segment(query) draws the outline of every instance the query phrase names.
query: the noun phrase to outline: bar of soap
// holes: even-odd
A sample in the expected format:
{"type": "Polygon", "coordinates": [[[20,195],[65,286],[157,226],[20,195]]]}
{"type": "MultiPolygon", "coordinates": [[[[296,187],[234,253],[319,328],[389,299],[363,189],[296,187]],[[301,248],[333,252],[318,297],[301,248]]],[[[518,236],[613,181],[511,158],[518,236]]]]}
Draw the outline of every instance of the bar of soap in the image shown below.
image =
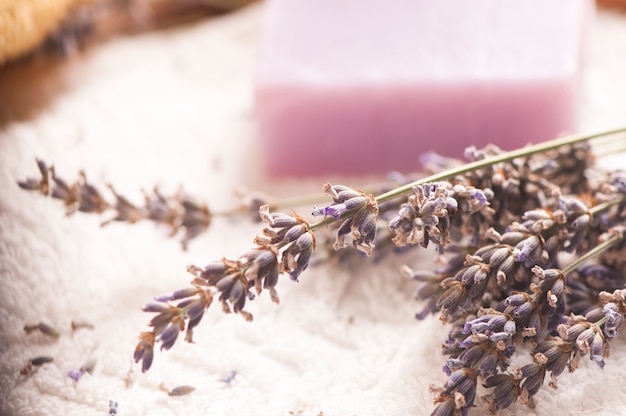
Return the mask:
{"type": "Polygon", "coordinates": [[[449,156],[461,156],[466,146],[493,143],[507,149],[553,138],[562,133],[575,131],[585,29],[593,8],[591,0],[394,0],[270,0],[266,2],[264,33],[255,81],[257,114],[265,165],[269,174],[301,176],[335,173],[350,174],[418,171],[420,155],[430,150],[449,156]]]}

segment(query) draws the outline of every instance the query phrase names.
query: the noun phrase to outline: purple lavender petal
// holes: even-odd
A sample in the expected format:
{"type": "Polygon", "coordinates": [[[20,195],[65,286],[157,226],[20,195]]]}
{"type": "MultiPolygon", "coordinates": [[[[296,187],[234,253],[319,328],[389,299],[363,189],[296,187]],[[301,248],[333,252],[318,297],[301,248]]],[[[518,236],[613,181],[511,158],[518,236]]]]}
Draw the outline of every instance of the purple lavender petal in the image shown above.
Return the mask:
{"type": "Polygon", "coordinates": [[[84,373],[83,371],[70,370],[67,374],[67,377],[72,379],[73,381],[77,383],[84,373]]]}
{"type": "Polygon", "coordinates": [[[482,190],[478,189],[472,189],[470,192],[470,197],[478,201],[480,205],[486,205],[488,201],[487,202],[487,198],[482,190]]]}

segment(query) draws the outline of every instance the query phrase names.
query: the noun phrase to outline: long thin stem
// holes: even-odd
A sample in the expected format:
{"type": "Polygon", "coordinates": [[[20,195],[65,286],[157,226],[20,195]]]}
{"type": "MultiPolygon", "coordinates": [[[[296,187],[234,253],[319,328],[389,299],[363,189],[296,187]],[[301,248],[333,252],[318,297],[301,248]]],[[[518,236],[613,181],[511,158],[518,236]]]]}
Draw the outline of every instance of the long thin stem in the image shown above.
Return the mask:
{"type": "Polygon", "coordinates": [[[589,213],[592,215],[596,215],[598,213],[603,211],[611,206],[620,204],[621,203],[626,202],[626,196],[624,196],[611,201],[607,201],[594,206],[589,209],[589,213]]]}
{"type": "MultiPolygon", "coordinates": [[[[626,132],[626,127],[620,127],[589,134],[573,135],[563,137],[518,149],[466,164],[446,170],[398,187],[379,195],[375,198],[378,203],[386,202],[412,191],[413,187],[421,185],[425,183],[445,180],[455,176],[463,174],[499,163],[510,161],[517,158],[529,156],[558,148],[591,140],[595,138],[603,137],[620,133],[626,132]]],[[[335,223],[337,220],[331,217],[327,217],[311,225],[311,230],[316,230],[335,223]]]]}
{"type": "Polygon", "coordinates": [[[623,236],[618,234],[612,236],[608,239],[587,252],[562,269],[563,274],[567,274],[573,271],[581,265],[592,258],[602,253],[623,240],[623,236]]]}
{"type": "Polygon", "coordinates": [[[589,134],[564,136],[560,138],[514,150],[484,159],[462,165],[427,177],[402,186],[380,195],[375,198],[378,203],[387,201],[411,191],[413,187],[426,183],[444,180],[459,175],[499,163],[510,161],[516,158],[528,156],[559,148],[563,146],[584,142],[598,137],[602,137],[619,133],[626,132],[626,126],[589,134]]]}
{"type": "MultiPolygon", "coordinates": [[[[315,193],[317,194],[304,195],[297,197],[283,199],[273,198],[269,198],[268,202],[272,210],[276,210],[303,207],[309,207],[315,204],[321,204],[327,201],[328,197],[326,194],[315,193]]],[[[401,185],[402,183],[392,180],[368,185],[358,188],[364,193],[369,194],[381,189],[387,189],[401,185]]],[[[220,211],[211,211],[212,218],[223,217],[227,217],[239,214],[243,211],[240,207],[238,207],[220,211]]]]}

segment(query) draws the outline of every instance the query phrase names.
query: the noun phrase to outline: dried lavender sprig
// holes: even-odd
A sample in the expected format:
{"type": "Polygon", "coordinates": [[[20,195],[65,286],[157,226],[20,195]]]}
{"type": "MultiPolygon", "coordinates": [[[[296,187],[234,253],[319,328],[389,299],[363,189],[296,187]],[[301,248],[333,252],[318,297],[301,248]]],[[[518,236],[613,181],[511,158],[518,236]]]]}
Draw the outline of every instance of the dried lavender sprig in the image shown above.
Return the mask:
{"type": "Polygon", "coordinates": [[[39,356],[29,360],[25,366],[20,370],[20,375],[28,377],[37,369],[43,365],[54,361],[54,358],[49,356],[39,356]]]}
{"type": "Polygon", "coordinates": [[[439,269],[434,272],[415,272],[406,266],[402,271],[405,276],[425,283],[416,294],[417,299],[428,300],[429,304],[418,316],[422,318],[442,308],[442,319],[447,320],[449,313],[455,313],[459,307],[461,315],[471,309],[472,303],[479,302],[487,290],[491,297],[497,297],[514,290],[527,290],[532,276],[531,267],[536,264],[548,268],[554,265],[558,251],[573,251],[588,233],[591,219],[615,205],[623,204],[626,199],[626,194],[613,196],[614,199],[589,208],[580,201],[570,198],[564,198],[557,193],[559,210],[534,209],[523,214],[524,223],[511,225],[506,233],[501,234],[492,229],[485,235],[495,243],[485,243],[476,250],[468,249],[455,258],[443,269],[439,269]],[[496,285],[488,282],[494,280],[496,285]]]}
{"type": "Polygon", "coordinates": [[[533,348],[532,355],[533,362],[516,369],[508,373],[501,373],[487,378],[483,386],[487,388],[493,388],[493,392],[484,397],[490,411],[494,413],[511,405],[519,398],[522,403],[530,407],[534,407],[533,397],[543,385],[548,372],[550,372],[549,386],[556,388],[557,378],[567,367],[571,373],[579,367],[580,358],[589,353],[589,358],[602,368],[605,366],[604,358],[608,358],[610,337],[606,335],[606,326],[612,326],[611,330],[616,331],[615,324],[620,322],[624,313],[617,312],[617,306],[613,303],[607,303],[609,314],[597,320],[592,317],[572,317],[568,319],[568,323],[559,325],[557,329],[558,337],[548,337],[540,342],[533,348]]]}
{"type": "MultiPolygon", "coordinates": [[[[511,405],[519,398],[525,404],[533,406],[532,398],[543,384],[547,371],[551,372],[551,385],[556,386],[556,378],[568,366],[572,372],[578,365],[579,358],[589,352],[590,358],[600,366],[604,367],[604,359],[608,354],[607,341],[617,336],[617,329],[625,311],[622,292],[617,290],[613,296],[605,292],[604,299],[605,304],[600,314],[591,312],[584,318],[570,318],[570,325],[559,325],[558,332],[561,339],[549,337],[534,344],[533,353],[534,362],[511,372],[495,374],[496,364],[506,369],[506,362],[501,362],[502,356],[491,356],[486,353],[491,349],[483,347],[481,356],[474,353],[479,343],[510,340],[517,342],[513,334],[521,328],[532,329],[527,335],[536,338],[540,324],[546,322],[545,318],[533,320],[533,316],[548,316],[558,310],[558,305],[565,305],[563,300],[565,275],[573,271],[585,262],[623,241],[623,234],[613,234],[610,238],[561,270],[545,270],[535,267],[534,272],[542,280],[533,295],[517,294],[508,297],[503,304],[508,306],[501,315],[488,311],[480,313],[481,317],[465,324],[464,333],[472,333],[471,343],[457,341],[446,348],[453,358],[447,360],[458,368],[472,369],[482,376],[490,374],[479,369],[490,368],[492,373],[483,384],[487,388],[493,388],[493,392],[485,397],[491,411],[495,412],[511,405]],[[500,336],[497,328],[503,328],[508,319],[512,319],[511,328],[500,336]],[[487,368],[485,362],[491,363],[487,368]]],[[[451,415],[468,408],[466,399],[459,402],[460,392],[444,387],[444,392],[439,391],[435,399],[436,407],[432,414],[451,415]]],[[[475,395],[472,389],[470,406],[475,395]]],[[[512,351],[503,345],[500,349],[512,351]]]]}
{"type": "MultiPolygon", "coordinates": [[[[201,283],[205,270],[193,266],[189,271],[196,275],[194,283],[199,291],[201,286],[208,286],[209,290],[201,289],[207,293],[218,293],[225,311],[230,311],[229,302],[235,310],[251,320],[251,316],[242,311],[246,298],[253,299],[248,289],[253,283],[258,292],[268,284],[261,285],[260,281],[271,282],[270,288],[273,292],[279,274],[276,270],[280,253],[280,272],[289,273],[294,280],[307,267],[311,253],[315,247],[314,230],[339,221],[344,221],[339,229],[336,247],[344,246],[342,238],[348,233],[352,233],[354,245],[366,254],[371,253],[376,230],[376,225],[379,208],[377,198],[344,186],[327,184],[324,189],[332,196],[334,204],[313,212],[325,215],[325,219],[312,225],[303,220],[294,213],[293,217],[282,214],[270,214],[268,209],[261,211],[261,217],[271,228],[264,230],[264,235],[256,240],[258,247],[255,252],[263,255],[244,255],[238,260],[224,260],[210,264],[207,268],[211,270],[210,277],[205,278],[207,284],[201,283]],[[217,268],[217,273],[213,274],[213,268],[217,268]],[[256,263],[256,267],[249,266],[256,263]]],[[[162,349],[168,349],[173,345],[179,332],[185,330],[186,318],[191,324],[192,318],[188,317],[186,307],[194,299],[186,299],[171,307],[174,311],[151,309],[146,311],[161,313],[150,323],[154,328],[152,332],[142,332],[135,353],[135,361],[141,360],[144,372],[148,369],[152,363],[154,343],[158,341],[162,342],[162,349]]],[[[496,157],[479,162],[478,166],[489,166],[491,159],[495,164],[508,158],[496,157]]],[[[534,148],[535,152],[556,147],[544,146],[534,148]]],[[[451,170],[446,175],[455,175],[459,170],[451,170]]],[[[569,144],[573,141],[562,140],[562,145],[569,144]]],[[[533,151],[521,152],[530,155],[533,151]]],[[[509,152],[517,156],[520,152],[509,152]]],[[[442,178],[446,177],[444,172],[442,178]]]]}
{"type": "Polygon", "coordinates": [[[114,211],[113,216],[100,224],[104,226],[112,222],[125,222],[131,224],[144,220],[149,220],[159,224],[168,226],[171,230],[171,235],[181,235],[181,244],[185,250],[189,241],[205,231],[209,226],[213,217],[207,205],[196,201],[184,193],[181,188],[174,196],[165,196],[155,187],[152,194],[144,193],[144,206],[135,205],[127,198],[116,192],[112,185],[108,185],[109,190],[113,194],[115,201],[111,202],[107,201],[99,189],[88,182],[85,173],[81,171],[78,180],[70,184],[56,174],[54,166],[48,167],[44,161],[37,159],[41,180],[30,178],[17,182],[22,189],[37,191],[63,201],[66,207],[66,214],[70,215],[77,211],[100,214],[110,211],[114,211]]]}
{"type": "Polygon", "coordinates": [[[359,251],[368,256],[371,255],[373,249],[377,231],[377,223],[379,211],[378,205],[373,195],[362,192],[343,185],[332,185],[328,183],[324,187],[324,191],[330,195],[333,199],[334,204],[328,206],[323,208],[314,208],[312,215],[317,216],[321,215],[343,221],[338,230],[336,241],[333,247],[338,250],[346,247],[345,239],[348,234],[352,234],[353,245],[359,251]]]}
{"type": "MultiPolygon", "coordinates": [[[[435,398],[436,407],[432,415],[464,413],[473,406],[478,378],[497,377],[498,369],[503,370],[508,367],[508,360],[515,350],[515,345],[522,341],[522,336],[535,337],[542,323],[538,318],[540,312],[551,312],[544,309],[558,310],[558,305],[563,303],[563,287],[564,275],[558,269],[545,270],[535,267],[534,272],[541,281],[533,289],[533,295],[517,294],[509,297],[498,309],[479,310],[477,317],[465,323],[455,325],[448,341],[444,346],[444,352],[450,355],[444,370],[450,377],[441,390],[433,389],[437,394],[435,398]],[[474,377],[465,381],[467,385],[464,390],[460,390],[457,383],[452,382],[456,373],[474,373],[474,377]]],[[[508,396],[498,391],[495,396],[508,400],[508,396]]]]}
{"type": "MultiPolygon", "coordinates": [[[[318,195],[288,199],[278,199],[256,192],[235,192],[241,201],[238,207],[222,211],[211,211],[207,204],[198,201],[187,194],[181,188],[173,195],[164,195],[156,186],[151,193],[144,192],[144,205],[134,204],[126,197],[118,193],[110,183],[107,187],[113,197],[114,201],[108,201],[97,187],[89,183],[84,172],[79,172],[79,179],[71,184],[57,175],[54,166],[49,166],[42,160],[36,159],[41,179],[28,178],[17,183],[23,189],[37,192],[65,202],[67,216],[77,212],[104,214],[112,211],[112,216],[102,222],[101,227],[114,222],[123,222],[130,224],[146,220],[169,227],[171,236],[180,235],[183,249],[187,248],[189,241],[207,231],[213,219],[219,217],[230,217],[238,215],[248,215],[253,217],[255,221],[259,220],[258,211],[261,206],[269,205],[273,210],[298,206],[306,206],[323,201],[318,195]]],[[[391,183],[369,186],[373,189],[390,189],[391,183]]]]}
{"type": "MultiPolygon", "coordinates": [[[[452,334],[459,334],[457,326],[453,327],[449,341],[453,343],[443,347],[444,351],[451,356],[445,369],[451,377],[442,389],[436,390],[435,407],[433,415],[463,414],[472,406],[475,395],[476,376],[463,381],[470,386],[461,391],[457,390],[458,383],[453,381],[454,374],[465,374],[469,371],[477,375],[486,374],[478,368],[495,369],[497,363],[506,366],[497,356],[490,355],[487,351],[496,351],[496,348],[480,345],[496,341],[515,340],[513,333],[524,329],[523,336],[535,338],[548,322],[550,316],[562,314],[565,303],[563,299],[565,274],[574,270],[587,260],[604,252],[622,240],[623,234],[616,230],[606,241],[586,253],[561,271],[545,271],[535,266],[533,270],[541,280],[540,285],[530,285],[535,294],[529,295],[524,293],[511,295],[502,303],[503,307],[498,309],[503,315],[479,311],[480,319],[469,321],[460,333],[467,333],[471,331],[473,335],[463,340],[452,334]],[[497,333],[497,327],[490,322],[497,320],[501,325],[506,321],[506,317],[514,317],[513,331],[497,333]],[[546,279],[549,275],[557,278],[553,283],[546,279]],[[470,399],[466,400],[465,394],[469,394],[470,399]],[[456,369],[453,374],[450,369],[456,369]],[[481,333],[486,329],[487,334],[481,333]]],[[[554,376],[558,375],[567,363],[562,358],[557,361],[553,354],[546,358],[541,350],[545,344],[541,342],[536,352],[536,363],[525,366],[517,376],[510,374],[497,374],[488,378],[485,387],[496,387],[490,397],[493,410],[508,407],[521,395],[527,404],[543,382],[546,370],[551,370],[554,376]]],[[[573,211],[587,216],[586,225],[591,217],[614,205],[623,204],[625,194],[589,209],[582,205],[567,203],[559,196],[565,215],[573,211]]],[[[480,262],[481,256],[467,257],[468,268],[458,279],[463,280],[468,273],[475,278],[485,266],[484,274],[489,273],[490,258],[486,259],[487,264],[480,262]]],[[[446,308],[457,303],[459,292],[452,292],[447,297],[443,294],[440,298],[440,306],[446,308]]],[[[621,317],[614,308],[605,308],[605,313],[613,319],[609,333],[615,332],[621,317]]],[[[419,274],[420,278],[436,282],[437,275],[419,274]]],[[[552,218],[549,216],[539,212],[531,214],[540,220],[552,218]]],[[[405,269],[405,274],[413,275],[412,271],[405,269]]],[[[601,357],[597,352],[592,357],[601,357]]],[[[465,309],[466,316],[470,311],[465,309]]]]}
{"type": "Polygon", "coordinates": [[[246,301],[254,298],[264,290],[269,291],[271,299],[277,304],[279,300],[275,287],[281,273],[289,275],[292,280],[297,280],[300,274],[308,267],[308,263],[315,247],[315,238],[307,221],[295,212],[291,215],[269,212],[269,207],[263,206],[260,210],[260,216],[267,226],[255,240],[257,247],[234,260],[226,259],[210,263],[203,268],[192,265],[188,266],[188,272],[195,276],[191,287],[158,297],[152,302],[144,306],[143,311],[157,313],[149,324],[153,329],[149,332],[141,332],[134,356],[135,362],[142,361],[142,371],[147,371],[152,364],[155,344],[161,342],[161,350],[171,348],[175,343],[180,332],[186,331],[185,341],[193,342],[193,330],[198,324],[216,296],[220,302],[224,312],[236,312],[249,321],[254,317],[244,309],[246,301]]]}

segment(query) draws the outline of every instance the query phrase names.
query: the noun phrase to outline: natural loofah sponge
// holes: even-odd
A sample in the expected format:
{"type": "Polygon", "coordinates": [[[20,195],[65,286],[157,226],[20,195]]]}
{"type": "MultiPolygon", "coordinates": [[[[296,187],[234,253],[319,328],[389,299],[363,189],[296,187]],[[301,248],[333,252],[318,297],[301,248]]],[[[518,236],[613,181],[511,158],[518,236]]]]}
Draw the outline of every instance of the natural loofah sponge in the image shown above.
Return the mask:
{"type": "Polygon", "coordinates": [[[90,0],[0,0],[0,64],[23,55],[38,46],[46,37],[71,11],[75,7],[81,4],[90,3],[90,0]]]}

